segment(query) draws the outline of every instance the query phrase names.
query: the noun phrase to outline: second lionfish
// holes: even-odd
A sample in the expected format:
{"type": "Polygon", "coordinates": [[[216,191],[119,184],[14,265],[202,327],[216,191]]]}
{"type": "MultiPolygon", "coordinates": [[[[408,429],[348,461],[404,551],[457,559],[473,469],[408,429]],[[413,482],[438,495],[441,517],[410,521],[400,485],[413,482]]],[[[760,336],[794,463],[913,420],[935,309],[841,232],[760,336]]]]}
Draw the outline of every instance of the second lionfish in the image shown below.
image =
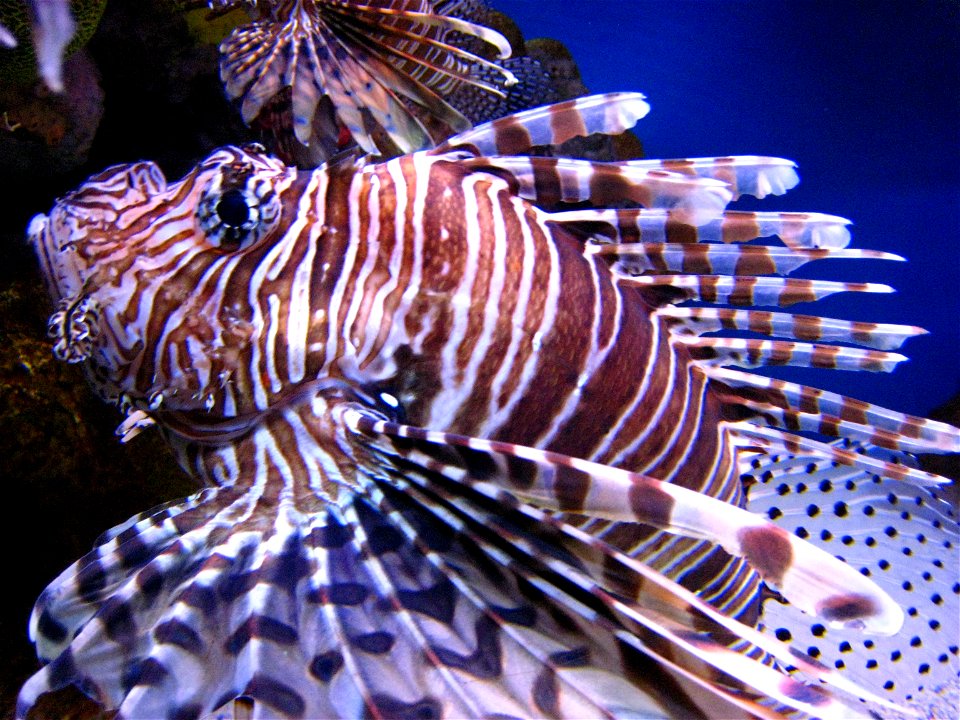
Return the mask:
{"type": "Polygon", "coordinates": [[[122,523],[51,584],[37,602],[30,629],[45,665],[21,691],[17,715],[24,718],[43,693],[73,684],[121,717],[201,718],[241,697],[253,700],[255,717],[431,718],[496,717],[774,717],[793,710],[824,718],[847,718],[860,696],[882,712],[956,678],[957,584],[951,560],[957,525],[932,488],[941,480],[913,467],[904,452],[957,452],[958,429],[739,369],[771,364],[886,371],[903,358],[892,350],[919,329],[755,309],[812,301],[837,291],[884,292],[884,286],[779,277],[820,258],[890,258],[883,253],[849,249],[846,221],[828,214],[726,211],[734,196],[782,193],[797,181],[792,162],[756,157],[602,163],[518,154],[592,132],[621,133],[649,110],[641,95],[595,96],[516,115],[464,132],[441,146],[373,165],[345,161],[311,171],[297,171],[254,147],[220,149],[175,183],[147,162],[106,169],[32,221],[29,233],[57,308],[49,326],[58,358],[82,364],[99,394],[126,409],[125,437],[155,423],[203,491],[122,523]],[[804,516],[824,531],[799,537],[747,509],[760,495],[771,519],[804,516]],[[857,536],[858,567],[831,555],[830,534],[857,536]],[[926,665],[917,683],[884,667],[892,644],[903,663],[926,665]],[[813,631],[825,664],[782,641],[813,631]],[[774,234],[784,245],[740,244],[774,234]],[[808,433],[848,439],[833,445],[808,433]],[[911,600],[913,585],[932,601],[911,600]]]}
{"type": "Polygon", "coordinates": [[[220,0],[214,3],[221,11],[243,5],[250,7],[255,21],[237,28],[221,45],[221,74],[228,96],[239,100],[244,121],[258,124],[283,156],[313,166],[344,148],[351,138],[367,153],[388,157],[429,147],[480,122],[557,99],[538,63],[526,57],[511,58],[511,44],[498,32],[484,25],[494,17],[483,0],[274,0],[220,0]]]}

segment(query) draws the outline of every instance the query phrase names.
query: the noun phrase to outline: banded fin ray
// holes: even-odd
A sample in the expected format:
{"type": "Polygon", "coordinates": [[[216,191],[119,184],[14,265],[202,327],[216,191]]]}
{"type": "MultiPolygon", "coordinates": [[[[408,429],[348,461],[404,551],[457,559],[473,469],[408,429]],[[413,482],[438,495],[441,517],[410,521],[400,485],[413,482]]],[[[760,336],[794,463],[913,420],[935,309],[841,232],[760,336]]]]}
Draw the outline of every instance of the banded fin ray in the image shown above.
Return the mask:
{"type": "Polygon", "coordinates": [[[902,354],[869,349],[852,348],[835,345],[818,344],[780,340],[762,340],[726,337],[703,337],[676,336],[672,341],[687,348],[700,365],[732,365],[749,368],[769,366],[788,366],[809,367],[825,369],[862,370],[877,372],[891,372],[897,364],[907,359],[902,354]]]}
{"type": "MultiPolygon", "coordinates": [[[[829,437],[842,437],[872,443],[882,447],[904,451],[908,450],[921,451],[927,449],[924,443],[913,441],[907,437],[854,422],[843,420],[833,415],[784,409],[769,403],[726,394],[721,391],[718,395],[719,399],[729,407],[737,407],[752,413],[751,422],[755,424],[762,424],[772,427],[819,434],[829,437]]],[[[921,483],[932,482],[932,478],[922,478],[921,483]]]]}
{"type": "Polygon", "coordinates": [[[724,331],[747,331],[767,336],[786,337],[809,341],[842,342],[870,347],[881,350],[896,350],[909,338],[925,334],[927,331],[915,326],[861,322],[816,316],[767,311],[724,308],[663,306],[657,310],[658,316],[670,319],[671,332],[695,335],[724,331]]]}
{"type": "Polygon", "coordinates": [[[799,179],[793,162],[782,158],[755,156],[732,156],[682,159],[653,159],[633,160],[623,163],[633,168],[657,169],[697,177],[716,179],[727,183],[734,195],[734,199],[746,195],[761,199],[769,195],[782,195],[797,185],[799,179]]]}
{"type": "Polygon", "coordinates": [[[644,523],[672,533],[713,541],[732,554],[747,558],[767,583],[778,588],[792,603],[803,610],[836,623],[853,622],[875,633],[894,633],[902,622],[902,610],[868,580],[822,552],[795,541],[750,513],[701,493],[616,468],[547,451],[504,442],[464,436],[389,422],[354,411],[344,414],[346,426],[359,434],[409,438],[434,445],[466,448],[482,466],[476,479],[470,475],[469,457],[464,482],[477,481],[494,483],[507,493],[550,509],[619,521],[644,523]]]}
{"type": "Polygon", "coordinates": [[[691,224],[684,215],[667,209],[647,208],[628,208],[608,209],[586,208],[551,213],[551,222],[561,223],[601,242],[620,243],[642,242],[705,243],[740,243],[764,237],[777,236],[791,249],[844,249],[850,243],[849,220],[828,214],[808,212],[755,212],[727,210],[719,217],[698,225],[691,224]]]}
{"type": "MultiPolygon", "coordinates": [[[[420,496],[423,504],[431,504],[431,497],[440,496],[446,504],[459,510],[459,526],[474,522],[478,528],[496,529],[495,536],[509,540],[511,552],[523,552],[523,558],[511,566],[528,575],[539,565],[545,565],[567,581],[574,583],[618,614],[645,653],[653,653],[669,664],[679,660],[677,653],[689,653],[796,708],[815,697],[822,705],[802,707],[823,717],[851,717],[849,708],[802,685],[793,685],[784,676],[709,638],[710,632],[739,634],[790,666],[797,666],[814,678],[857,696],[869,696],[881,704],[885,702],[811,659],[721,613],[690,592],[644,564],[630,558],[596,538],[564,523],[562,518],[509,499],[498,485],[469,479],[469,474],[484,465],[479,456],[485,452],[472,447],[469,454],[444,453],[424,447],[425,431],[383,438],[396,444],[393,448],[376,439],[376,429],[390,429],[369,415],[368,422],[361,422],[358,429],[387,462],[399,460],[400,471],[388,480],[409,495],[420,496]],[[497,504],[525,514],[536,527],[554,527],[574,541],[579,550],[567,545],[585,565],[571,565],[556,553],[545,553],[510,522],[503,513],[470,502],[461,491],[436,484],[433,473],[450,478],[458,488],[464,484],[497,504]],[[660,643],[642,644],[651,631],[676,645],[666,652],[660,643]],[[613,572],[607,561],[623,566],[623,572],[613,572]],[[625,580],[635,572],[638,580],[625,580]],[[427,472],[423,478],[417,468],[427,472]]],[[[591,613],[589,622],[603,626],[604,618],[591,613]]],[[[480,476],[489,475],[484,468],[480,476]]]]}
{"type": "MultiPolygon", "coordinates": [[[[734,175],[730,181],[721,179],[726,173],[691,174],[673,171],[668,163],[636,161],[604,162],[559,158],[504,156],[482,156],[466,162],[467,166],[505,173],[515,181],[517,194],[548,211],[560,203],[587,203],[598,206],[609,205],[630,201],[647,208],[674,209],[675,214],[682,210],[702,210],[694,216],[693,224],[700,225],[717,218],[729,202],[745,189],[764,190],[766,185],[755,188],[749,178],[761,172],[768,158],[742,157],[731,158],[730,168],[734,175]],[[681,199],[687,201],[681,205],[677,202],[681,199]]],[[[776,187],[787,190],[788,183],[779,182],[776,187]]]]}
{"type": "MultiPolygon", "coordinates": [[[[830,460],[839,464],[856,467],[891,479],[904,480],[923,486],[928,485],[941,485],[950,482],[947,478],[897,462],[880,459],[867,455],[862,455],[819,440],[783,431],[752,422],[743,421],[728,425],[728,431],[744,445],[753,445],[762,447],[767,454],[806,454],[830,460]]],[[[883,441],[883,436],[878,436],[879,441],[883,441]]]]}
{"type": "Polygon", "coordinates": [[[884,284],[753,276],[675,275],[647,275],[635,276],[625,275],[618,280],[621,284],[647,288],[669,289],[674,295],[671,301],[695,300],[701,302],[739,306],[759,306],[784,307],[804,302],[813,302],[840,292],[893,293],[893,288],[884,284]]]}
{"type": "Polygon", "coordinates": [[[696,274],[740,275],[789,274],[809,262],[826,259],[859,260],[868,259],[891,260],[904,260],[895,254],[866,250],[793,249],[788,247],[749,245],[743,246],[640,242],[641,243],[588,244],[585,252],[614,261],[616,270],[630,274],[641,274],[649,272],[670,272],[696,274]]]}
{"type": "Polygon", "coordinates": [[[641,93],[609,93],[589,96],[526,110],[476,126],[438,145],[431,153],[442,154],[458,147],[469,147],[476,156],[503,156],[524,153],[537,146],[557,146],[575,137],[599,133],[612,135],[621,133],[631,128],[650,111],[650,107],[641,93]]]}
{"type": "MultiPolygon", "coordinates": [[[[762,398],[774,406],[787,410],[831,417],[867,428],[874,428],[897,437],[900,444],[887,449],[917,452],[936,453],[960,452],[960,436],[955,428],[945,423],[908,415],[828,391],[809,387],[781,379],[768,377],[726,368],[706,367],[703,371],[729,388],[739,389],[744,397],[762,398]]],[[[828,432],[824,426],[819,433],[828,432]]]]}
{"type": "Polygon", "coordinates": [[[548,211],[563,203],[585,202],[594,205],[605,205],[628,201],[647,207],[668,208],[697,225],[718,217],[734,195],[727,184],[722,181],[647,168],[634,168],[625,163],[610,163],[560,158],[502,156],[488,156],[465,159],[462,165],[473,170],[508,177],[515,194],[548,211]]]}

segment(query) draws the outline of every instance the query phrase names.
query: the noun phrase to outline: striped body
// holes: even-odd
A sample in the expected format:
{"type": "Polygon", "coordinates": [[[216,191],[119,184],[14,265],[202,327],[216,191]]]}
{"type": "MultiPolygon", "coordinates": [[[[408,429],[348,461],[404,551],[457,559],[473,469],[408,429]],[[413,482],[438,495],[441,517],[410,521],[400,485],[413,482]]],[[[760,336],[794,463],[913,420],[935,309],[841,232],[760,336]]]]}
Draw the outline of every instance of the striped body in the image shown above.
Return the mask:
{"type": "MultiPolygon", "coordinates": [[[[199,195],[223,167],[247,164],[261,169],[283,212],[276,225],[287,230],[276,242],[262,244],[234,258],[198,243],[159,243],[157,238],[178,237],[183,217],[164,207],[150,208],[173,225],[153,222],[141,234],[118,241],[140,262],[163,268],[172,281],[130,291],[128,304],[105,307],[112,333],[146,341],[156,351],[124,368],[116,393],[163,395],[161,409],[178,410],[171,424],[187,423],[186,436],[225,421],[235,432],[233,416],[258,421],[258,414],[314,392],[315,378],[339,379],[350,386],[394,395],[412,424],[541,447],[669,480],[733,503],[743,503],[731,446],[721,437],[719,405],[704,391],[706,376],[692,367],[685,347],[670,340],[666,319],[655,317],[642,289],[618,286],[602,256],[582,254],[582,242],[515,195],[503,179],[466,169],[445,155],[418,154],[363,168],[321,169],[295,177],[262,157],[228,149],[208,159],[187,183],[165,193],[188,206],[204,203],[199,195]],[[142,334],[129,331],[129,317],[142,306],[152,308],[142,334]],[[199,417],[182,415],[200,400],[199,417]],[[161,288],[170,299],[150,296],[161,288]],[[209,347],[199,361],[196,348],[209,347]]],[[[674,563],[691,541],[655,539],[664,566],[674,563]]],[[[722,581],[716,594],[739,607],[758,598],[752,576],[734,599],[722,581]]],[[[294,458],[314,455],[282,438],[302,435],[294,428],[277,429],[277,446],[294,458]]],[[[312,430],[315,421],[303,420],[320,449],[330,443],[330,429],[312,430]]],[[[325,476],[324,465],[337,464],[333,448],[310,474],[325,476]]],[[[129,267],[120,282],[133,282],[140,263],[129,267]]],[[[624,543],[632,547],[644,536],[633,528],[624,543]]],[[[341,470],[347,478],[327,477],[322,484],[350,482],[350,470],[341,470]]],[[[685,570],[704,558],[693,554],[678,569],[685,570]]],[[[697,589],[711,584],[700,572],[692,583],[697,589]]],[[[207,468],[204,479],[221,485],[207,468]]]]}
{"type": "Polygon", "coordinates": [[[300,172],[252,148],[223,148],[171,185],[149,162],[106,170],[31,224],[30,234],[58,309],[49,325],[58,357],[83,364],[99,393],[128,410],[121,434],[159,424],[185,468],[209,489],[113,529],[38,600],[31,631],[48,666],[24,688],[21,715],[43,691],[76,682],[123,716],[198,717],[243,694],[265,715],[374,717],[593,716],[774,713],[756,698],[828,717],[846,712],[830,696],[749,658],[763,654],[857,695],[846,680],[754,631],[765,581],[801,609],[833,625],[895,633],[904,617],[896,602],[853,569],[747,512],[741,477],[752,457],[789,452],[920,485],[937,479],[910,467],[782,431],[811,429],[870,441],[892,450],[957,450],[957,429],[730,369],[726,365],[794,364],[886,370],[902,357],[887,351],[917,329],[730,308],[675,307],[685,299],[785,305],[842,290],[883,290],[873,286],[767,277],[820,257],[886,257],[845,249],[845,220],[817,214],[722,214],[733,195],[780,193],[797,181],[791,164],[770,157],[599,164],[511,155],[592,131],[621,132],[647,111],[641,96],[594,97],[527,113],[466,132],[438,149],[371,165],[347,163],[300,172]],[[712,234],[741,241],[773,232],[787,248],[699,244],[712,234]],[[804,341],[703,337],[700,333],[741,328],[804,341]],[[866,350],[806,342],[833,340],[868,345],[866,350]],[[646,209],[603,210],[624,200],[646,209]]]}

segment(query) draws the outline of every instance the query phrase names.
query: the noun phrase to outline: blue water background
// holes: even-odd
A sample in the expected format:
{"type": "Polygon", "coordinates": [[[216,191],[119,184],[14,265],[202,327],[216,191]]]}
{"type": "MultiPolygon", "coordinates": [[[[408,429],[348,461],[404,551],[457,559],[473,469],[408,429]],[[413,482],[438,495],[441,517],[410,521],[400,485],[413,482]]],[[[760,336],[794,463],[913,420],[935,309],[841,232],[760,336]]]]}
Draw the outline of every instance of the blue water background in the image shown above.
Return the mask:
{"type": "Polygon", "coordinates": [[[847,217],[854,221],[852,247],[880,249],[908,257],[909,263],[823,261],[800,269],[799,276],[887,283],[898,289],[895,295],[838,295],[812,305],[794,306],[797,311],[851,319],[920,325],[932,333],[908,342],[903,350],[911,359],[891,374],[779,370],[775,373],[911,413],[926,414],[960,391],[960,5],[956,0],[865,2],[840,0],[492,0],[518,22],[526,38],[545,36],[562,40],[575,57],[586,85],[593,92],[634,90],[646,93],[653,110],[636,128],[649,158],[768,153],[797,161],[802,183],[785,197],[765,199],[760,208],[821,211],[847,217]]]}

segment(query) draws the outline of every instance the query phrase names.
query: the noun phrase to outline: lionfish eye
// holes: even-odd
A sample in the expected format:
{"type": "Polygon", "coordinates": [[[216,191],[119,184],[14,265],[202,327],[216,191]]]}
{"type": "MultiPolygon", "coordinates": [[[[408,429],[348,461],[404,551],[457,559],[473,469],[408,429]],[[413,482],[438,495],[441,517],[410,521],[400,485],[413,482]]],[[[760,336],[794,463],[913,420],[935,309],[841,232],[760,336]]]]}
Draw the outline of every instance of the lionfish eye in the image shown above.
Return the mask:
{"type": "Polygon", "coordinates": [[[216,207],[216,212],[221,221],[225,224],[232,227],[242,227],[244,223],[248,221],[250,216],[250,211],[243,193],[240,190],[234,189],[223,194],[216,207]]]}
{"type": "Polygon", "coordinates": [[[246,166],[229,165],[223,168],[206,189],[198,205],[197,216],[199,227],[214,246],[230,251],[245,249],[263,237],[275,226],[280,214],[280,201],[273,189],[270,180],[258,175],[246,166]]]}

